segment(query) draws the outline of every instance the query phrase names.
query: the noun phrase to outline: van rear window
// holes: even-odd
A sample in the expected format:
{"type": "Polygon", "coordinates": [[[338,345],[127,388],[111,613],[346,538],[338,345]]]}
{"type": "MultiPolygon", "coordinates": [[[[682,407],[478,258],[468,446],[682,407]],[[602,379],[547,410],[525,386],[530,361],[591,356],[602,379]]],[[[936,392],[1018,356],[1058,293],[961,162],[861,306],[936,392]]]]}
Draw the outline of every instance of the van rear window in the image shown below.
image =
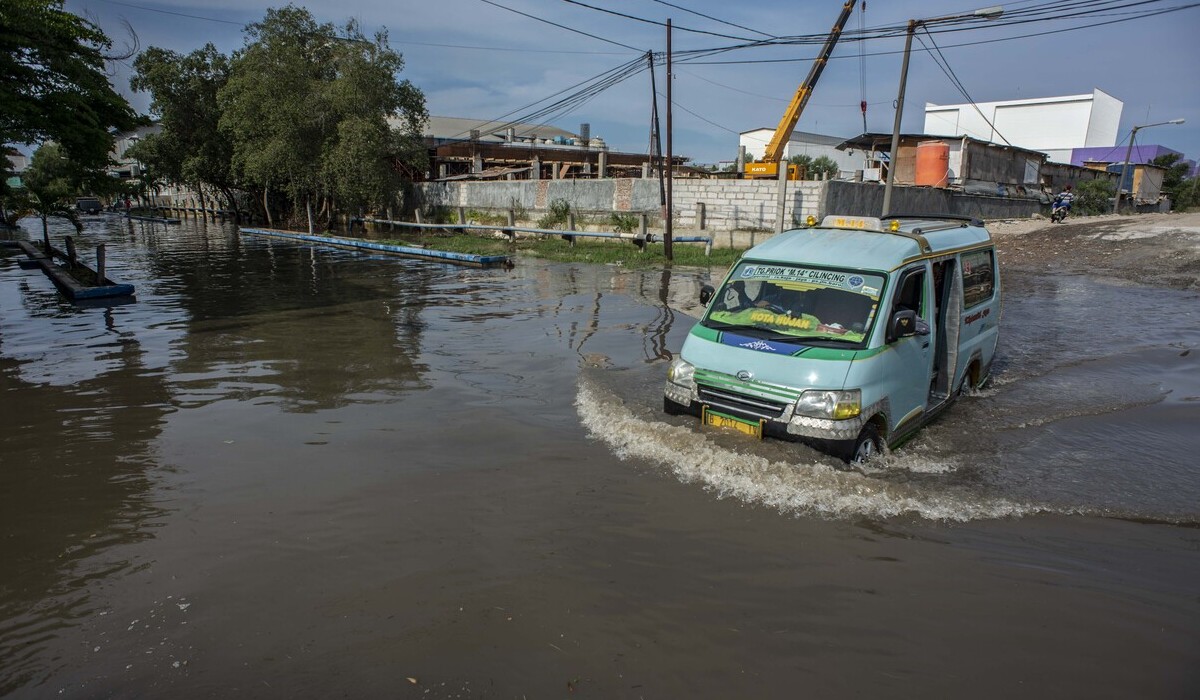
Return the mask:
{"type": "Polygon", "coordinates": [[[993,250],[989,249],[962,254],[964,309],[969,308],[991,299],[994,294],[995,273],[994,268],[995,263],[993,250]]]}

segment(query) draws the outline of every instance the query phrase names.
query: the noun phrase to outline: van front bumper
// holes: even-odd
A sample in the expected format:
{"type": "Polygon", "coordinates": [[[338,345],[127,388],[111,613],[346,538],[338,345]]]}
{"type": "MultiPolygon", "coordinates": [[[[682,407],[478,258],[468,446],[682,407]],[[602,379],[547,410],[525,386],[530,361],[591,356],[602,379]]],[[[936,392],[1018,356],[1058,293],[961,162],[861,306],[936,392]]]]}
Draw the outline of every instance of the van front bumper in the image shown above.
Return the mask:
{"type": "Polygon", "coordinates": [[[664,397],[677,407],[676,412],[700,416],[704,406],[750,421],[764,420],[764,433],[771,437],[802,440],[841,441],[856,439],[867,421],[882,409],[881,403],[867,408],[854,418],[838,420],[795,415],[795,403],[785,404],[779,412],[774,414],[747,409],[744,403],[719,398],[702,401],[694,383],[691,387],[680,385],[668,380],[664,388],[664,397]]]}

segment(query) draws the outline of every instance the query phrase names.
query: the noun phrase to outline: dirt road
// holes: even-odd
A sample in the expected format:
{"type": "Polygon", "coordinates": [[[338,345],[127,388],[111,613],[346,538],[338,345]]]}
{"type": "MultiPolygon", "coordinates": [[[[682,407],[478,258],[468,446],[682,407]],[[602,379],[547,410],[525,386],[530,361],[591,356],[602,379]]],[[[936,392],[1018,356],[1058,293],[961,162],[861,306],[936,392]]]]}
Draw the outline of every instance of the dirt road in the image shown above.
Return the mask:
{"type": "Polygon", "coordinates": [[[1187,290],[1200,289],[1200,213],[1181,214],[1113,215],[1074,218],[1063,224],[1051,224],[1045,220],[998,221],[987,224],[997,243],[1002,266],[1030,270],[1049,270],[1116,278],[1133,283],[1187,290]]]}

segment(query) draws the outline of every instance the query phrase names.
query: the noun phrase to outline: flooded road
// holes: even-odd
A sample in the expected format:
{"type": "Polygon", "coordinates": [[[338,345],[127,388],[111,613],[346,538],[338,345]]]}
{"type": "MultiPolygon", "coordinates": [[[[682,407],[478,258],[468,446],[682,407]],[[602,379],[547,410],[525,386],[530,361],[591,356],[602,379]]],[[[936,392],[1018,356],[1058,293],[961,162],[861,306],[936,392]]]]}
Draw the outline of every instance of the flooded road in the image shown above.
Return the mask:
{"type": "Polygon", "coordinates": [[[79,309],[61,299],[45,276],[0,253],[0,697],[170,697],[693,698],[909,695],[991,697],[1197,697],[1200,684],[1200,294],[1023,271],[1007,275],[999,364],[993,386],[969,396],[909,444],[865,473],[839,471],[832,460],[801,446],[708,431],[660,412],[665,366],[694,321],[679,311],[715,271],[641,271],[520,261],[512,270],[482,270],[313,248],[194,222],[171,227],[96,218],[83,238],[108,243],[110,277],[137,285],[137,304],[79,309]]]}

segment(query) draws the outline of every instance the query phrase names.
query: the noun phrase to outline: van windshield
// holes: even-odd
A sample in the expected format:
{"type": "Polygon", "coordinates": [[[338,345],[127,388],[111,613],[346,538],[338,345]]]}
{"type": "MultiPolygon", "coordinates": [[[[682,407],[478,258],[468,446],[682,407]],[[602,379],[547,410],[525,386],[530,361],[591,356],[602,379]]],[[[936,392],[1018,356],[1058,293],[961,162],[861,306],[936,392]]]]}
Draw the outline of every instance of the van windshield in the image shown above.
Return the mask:
{"type": "Polygon", "coordinates": [[[807,340],[825,340],[859,344],[864,342],[876,312],[884,280],[883,275],[853,271],[812,268],[772,263],[741,262],[714,298],[703,321],[705,325],[716,329],[754,331],[754,335],[768,333],[774,336],[807,340]]]}

